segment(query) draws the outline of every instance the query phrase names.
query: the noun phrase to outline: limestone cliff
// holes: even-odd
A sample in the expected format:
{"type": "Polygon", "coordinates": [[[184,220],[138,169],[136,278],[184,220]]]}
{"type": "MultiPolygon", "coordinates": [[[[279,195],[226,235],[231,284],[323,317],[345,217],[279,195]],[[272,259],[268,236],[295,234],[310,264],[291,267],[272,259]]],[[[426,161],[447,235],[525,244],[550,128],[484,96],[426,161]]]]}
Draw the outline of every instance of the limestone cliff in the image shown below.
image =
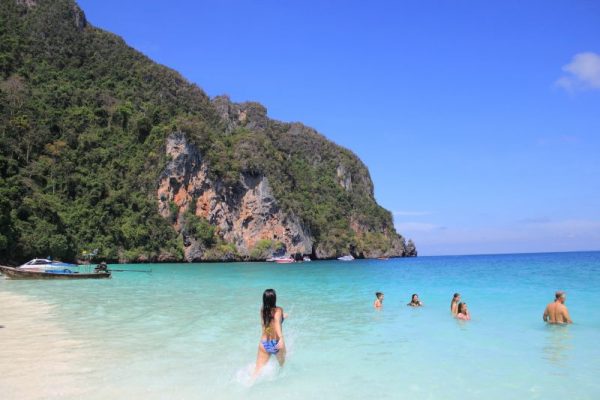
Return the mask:
{"type": "Polygon", "coordinates": [[[239,258],[251,258],[251,252],[262,239],[282,243],[282,251],[290,253],[311,254],[313,241],[296,217],[282,212],[274,199],[267,177],[242,174],[239,183],[233,187],[227,187],[221,182],[212,180],[209,176],[208,167],[202,160],[201,155],[194,145],[189,143],[184,133],[179,132],[170,135],[166,142],[166,151],[169,161],[159,180],[158,195],[159,212],[163,217],[171,219],[176,230],[182,233],[185,245],[185,257],[187,261],[207,260],[211,258],[198,240],[186,234],[184,230],[186,212],[193,210],[194,215],[205,219],[212,225],[217,226],[217,234],[227,242],[235,245],[235,252],[228,256],[233,259],[239,258]]]}
{"type": "MultiPolygon", "coordinates": [[[[157,194],[160,214],[171,222],[176,231],[181,234],[185,247],[185,257],[187,261],[218,259],[264,259],[271,255],[269,251],[254,251],[269,242],[281,253],[310,255],[314,258],[323,259],[334,258],[349,253],[361,258],[410,256],[417,254],[408,248],[403,238],[395,232],[389,213],[376,205],[373,193],[373,186],[366,167],[350,152],[335,145],[313,130],[299,123],[285,123],[268,119],[266,110],[262,105],[252,102],[237,104],[225,96],[218,96],[211,102],[221,121],[223,133],[231,138],[246,137],[236,142],[235,150],[230,156],[240,162],[239,175],[227,182],[220,176],[211,172],[211,162],[203,159],[198,148],[188,138],[184,132],[173,133],[166,139],[165,152],[168,162],[160,177],[157,194]],[[306,199],[305,209],[297,208],[301,215],[310,214],[321,206],[319,198],[322,192],[331,191],[343,202],[337,206],[341,212],[333,215],[340,220],[324,220],[320,226],[303,219],[294,212],[293,193],[303,190],[300,198],[306,199]],[[190,213],[216,227],[216,235],[222,242],[234,245],[227,251],[215,252],[188,232],[190,213]],[[306,186],[293,185],[305,171],[290,171],[287,161],[296,157],[308,162],[306,169],[313,169],[330,178],[324,181],[322,176],[310,175],[306,186]],[[269,167],[272,157],[260,153],[273,151],[257,147],[255,141],[268,139],[275,140],[273,156],[281,157],[275,166],[269,167]],[[271,186],[269,175],[278,183],[278,194],[271,186]],[[365,209],[376,216],[365,216],[365,209]]],[[[208,147],[207,153],[214,156],[208,147]]]]}

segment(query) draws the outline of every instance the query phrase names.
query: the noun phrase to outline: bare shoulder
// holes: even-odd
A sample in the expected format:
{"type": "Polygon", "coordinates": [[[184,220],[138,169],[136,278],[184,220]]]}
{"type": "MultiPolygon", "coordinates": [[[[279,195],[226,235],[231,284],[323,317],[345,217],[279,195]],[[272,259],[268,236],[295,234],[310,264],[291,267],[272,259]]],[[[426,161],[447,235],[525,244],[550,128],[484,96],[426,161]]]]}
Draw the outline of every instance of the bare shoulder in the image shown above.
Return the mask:
{"type": "Polygon", "coordinates": [[[563,304],[560,304],[556,307],[563,312],[566,312],[567,311],[567,307],[563,304]]]}

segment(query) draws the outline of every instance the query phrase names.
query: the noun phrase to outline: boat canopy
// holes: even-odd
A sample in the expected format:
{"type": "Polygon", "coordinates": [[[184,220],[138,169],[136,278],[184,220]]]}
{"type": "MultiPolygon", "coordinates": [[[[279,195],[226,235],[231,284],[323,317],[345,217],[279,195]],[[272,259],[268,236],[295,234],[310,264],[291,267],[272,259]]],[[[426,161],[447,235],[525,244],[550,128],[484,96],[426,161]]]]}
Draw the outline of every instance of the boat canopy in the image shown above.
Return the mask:
{"type": "Polygon", "coordinates": [[[36,258],[18,267],[19,268],[24,268],[26,269],[31,268],[58,267],[56,268],[65,267],[76,267],[76,265],[62,262],[58,261],[53,261],[49,259],[40,259],[36,258]]]}
{"type": "Polygon", "coordinates": [[[52,261],[48,259],[34,259],[22,265],[21,266],[21,267],[30,266],[38,266],[51,265],[52,263],[52,261]]]}

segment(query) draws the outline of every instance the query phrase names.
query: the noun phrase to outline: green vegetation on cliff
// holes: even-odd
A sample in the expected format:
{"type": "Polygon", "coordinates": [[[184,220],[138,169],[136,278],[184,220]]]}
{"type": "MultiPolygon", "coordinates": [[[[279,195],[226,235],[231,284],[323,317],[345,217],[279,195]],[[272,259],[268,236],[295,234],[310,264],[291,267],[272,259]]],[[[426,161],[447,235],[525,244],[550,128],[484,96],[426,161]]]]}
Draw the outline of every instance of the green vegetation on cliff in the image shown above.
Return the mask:
{"type": "MultiPolygon", "coordinates": [[[[203,91],[166,67],[157,64],[125,44],[121,38],[87,24],[84,15],[72,0],[41,0],[35,1],[0,0],[0,259],[12,261],[47,255],[69,260],[75,259],[84,250],[99,248],[101,257],[112,260],[182,260],[184,242],[168,221],[157,213],[156,181],[166,163],[164,145],[166,136],[175,130],[184,131],[201,152],[214,178],[235,187],[241,173],[267,176],[280,206],[298,217],[318,243],[339,252],[389,246],[397,239],[390,213],[376,204],[368,171],[356,156],[306,127],[269,120],[263,107],[254,103],[245,103],[243,121],[224,114],[223,107],[237,107],[221,97],[212,102],[203,91]]],[[[202,241],[214,254],[236,256],[235,247],[223,242],[207,221],[189,215],[187,231],[202,241]]],[[[262,242],[257,254],[274,244],[262,242]]]]}

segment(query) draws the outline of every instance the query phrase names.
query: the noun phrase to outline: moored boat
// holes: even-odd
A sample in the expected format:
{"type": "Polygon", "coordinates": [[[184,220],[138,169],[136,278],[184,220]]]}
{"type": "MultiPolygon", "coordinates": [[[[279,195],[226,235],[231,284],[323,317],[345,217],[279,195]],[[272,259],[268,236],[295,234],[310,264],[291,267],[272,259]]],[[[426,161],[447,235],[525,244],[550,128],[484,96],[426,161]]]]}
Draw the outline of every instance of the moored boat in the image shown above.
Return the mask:
{"type": "Polygon", "coordinates": [[[21,270],[25,270],[43,272],[43,271],[52,270],[67,269],[77,267],[77,265],[73,264],[66,263],[58,261],[53,261],[49,259],[35,258],[26,263],[21,265],[17,268],[21,270]]]}
{"type": "Polygon", "coordinates": [[[337,260],[342,261],[353,261],[355,258],[351,255],[348,255],[344,256],[337,258],[337,260]]]}
{"type": "Polygon", "coordinates": [[[290,257],[286,257],[284,258],[280,258],[275,260],[275,263],[280,264],[286,264],[293,263],[295,262],[294,258],[290,257]]]}
{"type": "Polygon", "coordinates": [[[4,275],[8,278],[13,279],[101,279],[110,278],[111,272],[107,270],[90,273],[81,273],[67,268],[57,269],[35,270],[25,268],[17,267],[0,266],[0,274],[4,275]]]}

